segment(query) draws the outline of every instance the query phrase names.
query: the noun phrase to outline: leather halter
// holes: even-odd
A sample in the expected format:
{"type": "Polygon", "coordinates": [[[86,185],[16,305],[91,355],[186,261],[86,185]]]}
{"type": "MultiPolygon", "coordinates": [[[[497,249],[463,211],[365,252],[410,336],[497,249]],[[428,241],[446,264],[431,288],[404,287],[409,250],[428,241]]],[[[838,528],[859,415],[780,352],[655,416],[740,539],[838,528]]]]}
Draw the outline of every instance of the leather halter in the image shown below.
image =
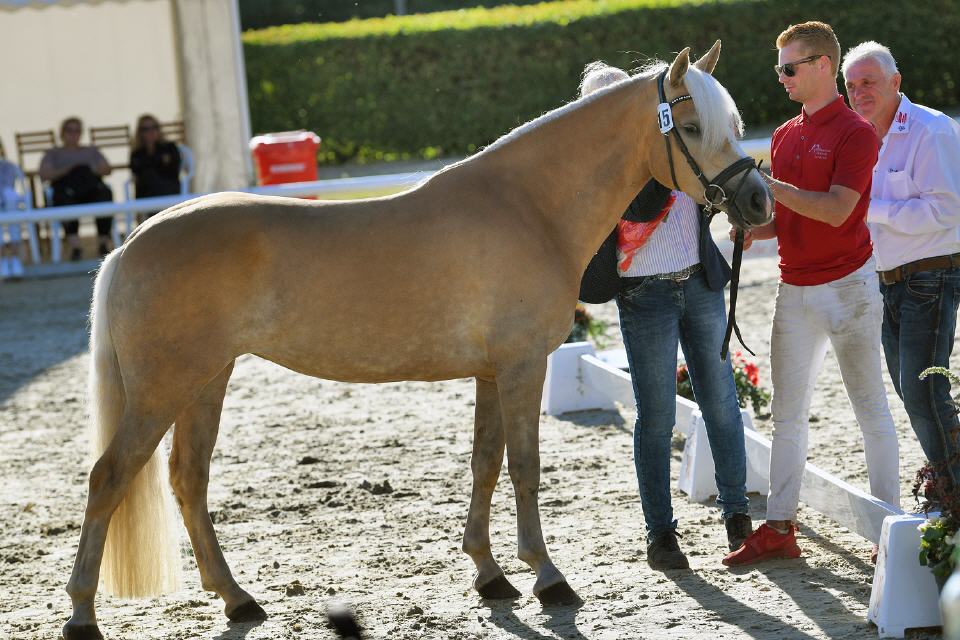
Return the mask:
{"type": "MultiPolygon", "coordinates": [[[[673,186],[675,190],[680,191],[676,178],[670,141],[670,133],[674,133],[674,139],[692,171],[704,187],[703,199],[708,203],[703,207],[703,215],[707,216],[709,223],[724,204],[736,210],[741,222],[746,223],[737,203],[736,198],[752,168],[759,171],[760,164],[748,156],[740,158],[726,167],[712,180],[707,179],[691,154],[673,122],[672,113],[673,107],[680,102],[693,99],[689,94],[678,96],[667,102],[664,89],[664,80],[669,67],[659,74],[657,80],[659,100],[658,117],[664,138],[673,186]],[[741,171],[744,175],[737,184],[732,194],[728,197],[722,186],[728,182],[741,171]]],[[[725,361],[728,353],[731,334],[735,330],[739,343],[752,355],[756,355],[744,342],[735,319],[735,313],[744,239],[744,230],[738,225],[735,238],[731,280],[730,305],[724,340],[721,347],[720,358],[725,361]]]]}
{"type": "MultiPolygon", "coordinates": [[[[670,141],[671,132],[676,143],[692,171],[704,187],[703,199],[707,202],[705,209],[708,214],[713,214],[722,206],[727,203],[735,209],[741,221],[745,223],[745,219],[736,202],[736,198],[752,168],[759,170],[759,165],[753,158],[746,156],[738,159],[726,167],[712,180],[707,179],[698,164],[689,151],[670,115],[669,128],[660,127],[664,136],[673,187],[680,191],[676,178],[670,141]],[[722,187],[741,171],[743,176],[729,198],[722,187]]],[[[678,96],[667,102],[664,89],[664,79],[669,69],[665,69],[658,75],[657,82],[661,111],[665,105],[672,115],[672,107],[681,102],[693,99],[689,94],[678,96]]]]}

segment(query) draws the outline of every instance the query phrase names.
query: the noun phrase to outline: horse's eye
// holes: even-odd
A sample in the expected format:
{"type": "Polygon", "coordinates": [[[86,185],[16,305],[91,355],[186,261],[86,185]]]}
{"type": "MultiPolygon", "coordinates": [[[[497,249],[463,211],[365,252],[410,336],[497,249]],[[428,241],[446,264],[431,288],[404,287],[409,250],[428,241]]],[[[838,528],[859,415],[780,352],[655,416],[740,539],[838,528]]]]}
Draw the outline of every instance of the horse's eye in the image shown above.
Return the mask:
{"type": "Polygon", "coordinates": [[[701,132],[699,128],[696,124],[690,123],[683,125],[684,131],[692,135],[697,135],[701,132]]]}

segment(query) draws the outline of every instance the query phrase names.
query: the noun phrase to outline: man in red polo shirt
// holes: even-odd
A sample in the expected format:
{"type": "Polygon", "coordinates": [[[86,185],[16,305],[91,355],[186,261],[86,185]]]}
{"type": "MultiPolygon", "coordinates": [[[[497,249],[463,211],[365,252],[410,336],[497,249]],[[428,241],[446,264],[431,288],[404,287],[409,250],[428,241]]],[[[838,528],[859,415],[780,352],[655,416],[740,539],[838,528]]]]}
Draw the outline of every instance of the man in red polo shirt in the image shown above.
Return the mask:
{"type": "Polygon", "coordinates": [[[878,157],[879,139],[871,125],[846,105],[838,92],[836,80],[841,48],[830,26],[819,21],[793,25],[779,35],[776,72],[790,99],[802,103],[802,113],[775,130],[771,145],[773,178],[768,180],[776,201],[775,220],[752,233],[752,239],[778,238],[781,275],[771,333],[772,413],[774,424],[766,521],[739,548],[724,558],[725,565],[742,565],[777,558],[797,558],[801,553],[795,538],[795,522],[803,470],[806,462],[809,408],[815,381],[829,345],[833,345],[847,394],[862,432],[871,494],[899,507],[898,444],[881,374],[881,331],[882,306],[869,231],[865,223],[873,168],[878,157]]]}

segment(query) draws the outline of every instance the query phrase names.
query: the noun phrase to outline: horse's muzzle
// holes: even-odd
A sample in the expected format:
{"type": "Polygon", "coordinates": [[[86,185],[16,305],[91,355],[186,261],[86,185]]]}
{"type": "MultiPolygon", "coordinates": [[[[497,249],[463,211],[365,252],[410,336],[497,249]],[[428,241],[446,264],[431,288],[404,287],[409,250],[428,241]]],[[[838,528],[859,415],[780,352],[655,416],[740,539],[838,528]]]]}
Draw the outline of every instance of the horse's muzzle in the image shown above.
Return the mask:
{"type": "MultiPolygon", "coordinates": [[[[768,187],[757,170],[751,170],[727,211],[733,223],[744,228],[748,228],[767,224],[772,220],[774,199],[768,187]]],[[[739,178],[735,178],[731,182],[735,181],[739,178]]]]}

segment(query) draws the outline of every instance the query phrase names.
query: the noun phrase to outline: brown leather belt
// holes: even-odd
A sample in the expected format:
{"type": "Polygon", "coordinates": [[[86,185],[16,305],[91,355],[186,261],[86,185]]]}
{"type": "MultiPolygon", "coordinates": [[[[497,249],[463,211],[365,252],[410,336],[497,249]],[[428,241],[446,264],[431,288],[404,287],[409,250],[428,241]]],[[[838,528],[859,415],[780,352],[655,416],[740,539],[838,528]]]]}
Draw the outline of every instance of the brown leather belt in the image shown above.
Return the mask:
{"type": "Polygon", "coordinates": [[[891,285],[903,280],[908,276],[915,273],[939,269],[947,269],[960,266],[960,252],[948,255],[931,257],[910,262],[890,270],[878,272],[879,280],[886,285],[891,285]]]}

